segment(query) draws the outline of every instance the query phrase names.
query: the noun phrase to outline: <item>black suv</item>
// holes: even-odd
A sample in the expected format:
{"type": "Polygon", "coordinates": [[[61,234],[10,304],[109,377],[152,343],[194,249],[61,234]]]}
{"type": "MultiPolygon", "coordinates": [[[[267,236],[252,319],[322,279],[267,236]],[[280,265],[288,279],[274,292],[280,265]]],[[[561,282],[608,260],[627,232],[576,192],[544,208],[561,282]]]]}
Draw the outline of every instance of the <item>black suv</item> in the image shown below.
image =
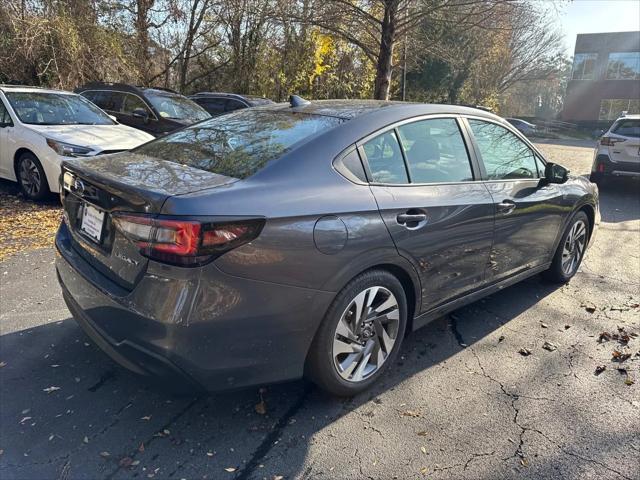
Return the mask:
{"type": "Polygon", "coordinates": [[[205,109],[211,116],[217,116],[235,110],[261,105],[272,104],[274,102],[266,98],[248,95],[241,95],[228,93],[206,92],[202,92],[191,96],[189,98],[205,109]]]}
{"type": "Polygon", "coordinates": [[[144,131],[156,136],[162,135],[210,117],[206,111],[188,98],[168,89],[139,87],[117,83],[110,83],[96,82],[87,84],[75,90],[108,113],[116,118],[118,122],[144,131]]]}

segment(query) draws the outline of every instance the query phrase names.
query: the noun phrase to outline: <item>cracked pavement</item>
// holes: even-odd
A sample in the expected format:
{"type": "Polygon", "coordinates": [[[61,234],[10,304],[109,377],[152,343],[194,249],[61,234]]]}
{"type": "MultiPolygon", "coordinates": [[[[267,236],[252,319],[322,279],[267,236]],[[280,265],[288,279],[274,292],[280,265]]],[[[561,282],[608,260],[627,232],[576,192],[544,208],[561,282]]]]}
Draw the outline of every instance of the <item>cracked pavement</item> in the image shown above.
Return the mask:
{"type": "MultiPolygon", "coordinates": [[[[216,479],[376,479],[464,478],[475,479],[640,479],[640,337],[632,338],[625,347],[614,339],[599,341],[600,332],[618,333],[618,327],[640,335],[640,197],[637,182],[612,186],[601,193],[602,222],[595,245],[589,251],[580,272],[568,286],[549,285],[537,276],[441,318],[407,338],[395,367],[371,391],[352,399],[333,399],[304,381],[267,387],[264,397],[268,414],[260,416],[253,407],[261,400],[258,389],[199,397],[173,395],[117,366],[89,341],[65,309],[55,277],[52,248],[17,254],[0,264],[0,475],[1,479],[70,478],[121,479],[135,478],[216,479]],[[615,348],[632,356],[621,364],[611,361],[615,348]],[[549,352],[542,347],[547,341],[557,348],[549,352]],[[527,357],[518,352],[522,347],[532,351],[527,357]],[[601,374],[594,373],[599,365],[607,366],[601,374]]],[[[588,174],[593,152],[587,147],[547,144],[540,147],[553,160],[566,165],[575,173],[588,174]]]]}

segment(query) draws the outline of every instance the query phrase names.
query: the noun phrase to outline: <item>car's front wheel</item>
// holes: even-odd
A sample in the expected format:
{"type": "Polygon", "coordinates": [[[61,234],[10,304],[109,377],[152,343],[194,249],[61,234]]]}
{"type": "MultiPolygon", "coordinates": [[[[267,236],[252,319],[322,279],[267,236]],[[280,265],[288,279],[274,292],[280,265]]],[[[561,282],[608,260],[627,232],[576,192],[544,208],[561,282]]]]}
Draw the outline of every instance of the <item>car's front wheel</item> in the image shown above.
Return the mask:
{"type": "Polygon", "coordinates": [[[45,173],[38,159],[31,153],[24,153],[19,158],[16,165],[16,174],[19,185],[24,195],[31,200],[43,200],[49,193],[49,189],[45,173]]]}
{"type": "Polygon", "coordinates": [[[312,343],[307,362],[307,373],[314,382],[327,391],[338,396],[352,396],[363,391],[372,385],[393,362],[399,350],[404,335],[407,322],[407,309],[405,292],[397,278],[385,270],[373,270],[364,273],[355,278],[337,295],[329,309],[312,343]]]}
{"type": "Polygon", "coordinates": [[[586,214],[582,210],[574,216],[564,232],[546,276],[549,280],[560,283],[566,283],[575,275],[583,259],[588,242],[590,229],[590,223],[586,214]]]}

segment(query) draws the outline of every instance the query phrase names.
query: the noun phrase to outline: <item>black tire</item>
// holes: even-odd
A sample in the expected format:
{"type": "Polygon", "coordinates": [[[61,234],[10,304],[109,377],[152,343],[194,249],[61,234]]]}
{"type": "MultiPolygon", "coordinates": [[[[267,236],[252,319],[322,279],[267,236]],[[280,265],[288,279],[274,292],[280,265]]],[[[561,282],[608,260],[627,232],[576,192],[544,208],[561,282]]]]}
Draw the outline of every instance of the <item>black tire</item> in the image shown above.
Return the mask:
{"type": "Polygon", "coordinates": [[[51,194],[50,192],[46,176],[41,164],[37,157],[31,153],[23,153],[16,163],[16,177],[21,190],[28,199],[36,201],[42,200],[51,194]]]}
{"type": "Polygon", "coordinates": [[[386,270],[371,270],[361,274],[349,282],[336,297],[329,308],[312,343],[307,359],[306,374],[311,380],[323,389],[334,395],[348,397],[355,395],[369,388],[395,361],[405,333],[407,322],[407,306],[406,295],[400,281],[386,270]],[[396,301],[397,308],[392,306],[382,310],[376,315],[364,317],[361,341],[363,345],[339,335],[338,324],[344,318],[356,318],[353,310],[357,297],[362,294],[366,304],[369,294],[373,296],[371,306],[374,311],[384,306],[387,301],[392,305],[396,301]],[[356,364],[352,379],[345,379],[342,375],[349,375],[346,369],[339,373],[338,359],[353,355],[357,357],[361,353],[340,353],[334,358],[334,342],[335,338],[344,339],[343,343],[363,349],[363,356],[368,352],[372,363],[376,363],[375,369],[364,378],[356,380],[360,366],[364,370],[368,367],[373,368],[369,362],[361,361],[352,360],[349,364],[356,364]],[[394,343],[386,353],[386,343],[380,328],[385,328],[386,339],[392,338],[394,343]],[[371,341],[377,346],[371,348],[371,341]],[[379,351],[383,359],[375,352],[379,351]]]}
{"type": "MultiPolygon", "coordinates": [[[[553,258],[551,266],[544,274],[545,278],[550,281],[556,283],[566,283],[570,281],[579,268],[584,256],[588,244],[591,227],[588,216],[583,211],[579,211],[573,217],[566,227],[553,258]],[[575,227],[580,221],[585,226],[584,241],[582,249],[574,264],[572,264],[570,269],[564,268],[567,266],[566,261],[563,265],[563,255],[567,246],[569,236],[575,227]]],[[[577,248],[574,244],[573,249],[577,248]]]]}

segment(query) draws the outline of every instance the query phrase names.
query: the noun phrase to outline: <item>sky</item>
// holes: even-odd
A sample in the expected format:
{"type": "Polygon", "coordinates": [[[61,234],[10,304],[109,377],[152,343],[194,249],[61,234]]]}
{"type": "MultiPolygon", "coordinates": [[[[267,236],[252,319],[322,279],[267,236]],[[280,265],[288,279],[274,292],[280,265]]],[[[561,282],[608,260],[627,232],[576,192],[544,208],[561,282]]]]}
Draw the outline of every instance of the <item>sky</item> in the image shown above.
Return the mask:
{"type": "Polygon", "coordinates": [[[572,57],[577,33],[591,33],[633,31],[640,31],[640,0],[575,0],[567,5],[562,6],[553,14],[557,16],[560,27],[565,36],[566,54],[572,57]]]}

